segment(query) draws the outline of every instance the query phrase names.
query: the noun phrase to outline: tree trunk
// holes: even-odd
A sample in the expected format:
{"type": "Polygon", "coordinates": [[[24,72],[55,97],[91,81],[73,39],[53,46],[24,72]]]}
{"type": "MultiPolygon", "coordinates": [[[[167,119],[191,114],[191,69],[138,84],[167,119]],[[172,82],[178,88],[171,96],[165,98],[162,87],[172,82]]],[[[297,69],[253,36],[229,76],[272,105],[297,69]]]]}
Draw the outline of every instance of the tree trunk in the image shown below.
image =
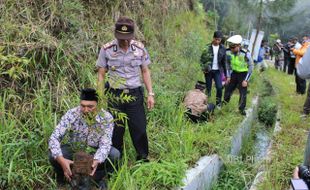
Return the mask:
{"type": "Polygon", "coordinates": [[[252,58],[254,54],[254,50],[256,43],[257,39],[261,26],[262,15],[263,7],[263,0],[260,0],[259,9],[258,21],[257,22],[256,32],[252,48],[251,54],[252,58]]]}

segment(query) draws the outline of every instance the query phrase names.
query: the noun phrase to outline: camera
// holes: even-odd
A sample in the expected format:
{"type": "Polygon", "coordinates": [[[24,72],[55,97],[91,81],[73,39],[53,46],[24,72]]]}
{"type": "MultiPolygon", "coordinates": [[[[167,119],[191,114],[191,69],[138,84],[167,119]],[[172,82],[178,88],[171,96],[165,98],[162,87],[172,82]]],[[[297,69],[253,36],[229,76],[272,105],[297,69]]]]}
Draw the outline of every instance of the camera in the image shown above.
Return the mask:
{"type": "Polygon", "coordinates": [[[301,165],[300,167],[299,165],[299,170],[298,174],[301,179],[307,184],[308,188],[310,187],[310,173],[309,166],[307,166],[301,165]]]}
{"type": "Polygon", "coordinates": [[[295,45],[293,44],[289,44],[288,47],[290,48],[294,48],[295,45]]]}

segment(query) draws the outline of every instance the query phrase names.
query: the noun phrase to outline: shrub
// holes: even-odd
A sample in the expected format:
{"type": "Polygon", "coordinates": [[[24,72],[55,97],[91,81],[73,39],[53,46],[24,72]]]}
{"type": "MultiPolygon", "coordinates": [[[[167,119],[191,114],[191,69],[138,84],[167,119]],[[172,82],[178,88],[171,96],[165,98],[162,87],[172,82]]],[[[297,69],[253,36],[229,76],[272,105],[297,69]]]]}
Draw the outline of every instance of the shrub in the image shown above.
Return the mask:
{"type": "Polygon", "coordinates": [[[271,126],[274,124],[276,117],[277,110],[277,106],[275,102],[274,98],[270,97],[263,97],[258,108],[258,117],[259,121],[263,123],[267,126],[271,126]]]}

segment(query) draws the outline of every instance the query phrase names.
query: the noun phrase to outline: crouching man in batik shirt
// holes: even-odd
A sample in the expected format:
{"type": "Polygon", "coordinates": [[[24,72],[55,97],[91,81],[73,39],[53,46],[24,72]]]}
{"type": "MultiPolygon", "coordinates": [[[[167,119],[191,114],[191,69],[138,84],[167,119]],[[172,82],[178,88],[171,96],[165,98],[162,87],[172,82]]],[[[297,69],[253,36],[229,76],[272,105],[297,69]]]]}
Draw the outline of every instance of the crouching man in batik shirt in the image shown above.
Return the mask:
{"type": "Polygon", "coordinates": [[[71,109],[63,116],[53,132],[49,140],[49,149],[50,153],[49,158],[57,176],[57,182],[63,184],[65,183],[65,179],[70,182],[72,178],[72,172],[70,166],[73,162],[73,154],[77,151],[72,148],[75,143],[82,143],[94,149],[92,170],[90,175],[99,187],[101,189],[105,189],[106,187],[105,181],[103,180],[106,173],[108,163],[111,163],[107,160],[108,156],[110,160],[115,163],[120,158],[120,154],[118,150],[111,146],[112,142],[112,135],[114,126],[113,122],[113,118],[111,114],[103,109],[97,110],[98,96],[94,89],[87,88],[81,91],[80,100],[80,106],[71,109]],[[65,144],[61,144],[61,141],[67,138],[65,144]],[[91,118],[93,122],[89,122],[91,118]]]}

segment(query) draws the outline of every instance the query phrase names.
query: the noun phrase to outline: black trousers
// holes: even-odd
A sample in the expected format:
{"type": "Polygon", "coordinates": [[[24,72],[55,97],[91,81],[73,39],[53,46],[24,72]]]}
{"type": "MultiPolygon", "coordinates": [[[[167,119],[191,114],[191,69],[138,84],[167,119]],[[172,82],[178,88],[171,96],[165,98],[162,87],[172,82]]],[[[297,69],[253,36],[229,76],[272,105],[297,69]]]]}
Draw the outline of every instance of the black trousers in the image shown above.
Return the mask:
{"type": "MultiPolygon", "coordinates": [[[[97,166],[97,169],[93,177],[93,180],[97,183],[105,176],[110,173],[114,172],[114,167],[117,168],[117,165],[120,158],[120,154],[118,150],[113,147],[112,146],[107,160],[97,166]]],[[[49,153],[49,160],[55,171],[57,179],[58,182],[63,183],[65,182],[63,170],[61,166],[51,155],[51,153],[49,153]]],[[[73,160],[73,155],[74,153],[70,145],[62,145],[61,148],[63,155],[64,158],[71,160],[73,160]]]]}
{"type": "Polygon", "coordinates": [[[210,102],[207,106],[207,110],[199,116],[193,115],[191,109],[189,109],[186,111],[186,115],[195,123],[201,122],[208,121],[210,117],[213,113],[215,108],[215,105],[211,103],[210,102]]]}
{"type": "MultiPolygon", "coordinates": [[[[143,159],[147,158],[149,150],[148,147],[148,141],[146,129],[146,117],[144,105],[144,98],[143,89],[140,87],[135,89],[131,89],[126,95],[132,96],[135,100],[128,102],[124,102],[109,100],[109,107],[118,111],[126,114],[128,118],[125,123],[123,121],[119,120],[116,121],[113,133],[113,139],[112,137],[113,146],[122,152],[123,148],[123,139],[125,131],[125,124],[127,121],[130,134],[132,141],[137,153],[137,159],[143,159]]],[[[124,95],[123,90],[114,89],[110,89],[111,94],[116,97],[120,97],[122,93],[124,95]]],[[[113,118],[118,118],[115,114],[113,118]]]]}
{"type": "MultiPolygon", "coordinates": [[[[303,107],[303,113],[307,115],[309,115],[310,113],[310,82],[308,85],[307,95],[306,100],[303,107]]],[[[309,147],[310,149],[310,146],[309,147]]]]}
{"type": "Polygon", "coordinates": [[[284,61],[283,72],[285,72],[286,73],[288,69],[288,66],[290,62],[290,57],[284,56],[284,61]]]}
{"type": "Polygon", "coordinates": [[[238,86],[239,92],[239,110],[242,111],[244,110],[246,106],[247,88],[248,87],[242,87],[242,83],[245,79],[247,74],[247,72],[237,72],[233,71],[231,75],[231,79],[225,90],[224,97],[224,101],[228,103],[230,100],[233,92],[238,86]]]}
{"type": "Polygon", "coordinates": [[[306,80],[299,77],[297,73],[297,69],[295,67],[294,71],[295,77],[296,88],[296,92],[299,94],[305,94],[306,88],[306,80]]]}
{"type": "Polygon", "coordinates": [[[295,65],[295,60],[297,59],[293,58],[290,57],[288,65],[288,74],[291,75],[294,73],[295,65]]]}
{"type": "Polygon", "coordinates": [[[222,81],[221,74],[220,70],[211,70],[210,72],[205,74],[205,78],[207,91],[209,97],[211,96],[212,80],[213,78],[215,83],[216,89],[216,105],[220,105],[222,100],[222,81]]]}

